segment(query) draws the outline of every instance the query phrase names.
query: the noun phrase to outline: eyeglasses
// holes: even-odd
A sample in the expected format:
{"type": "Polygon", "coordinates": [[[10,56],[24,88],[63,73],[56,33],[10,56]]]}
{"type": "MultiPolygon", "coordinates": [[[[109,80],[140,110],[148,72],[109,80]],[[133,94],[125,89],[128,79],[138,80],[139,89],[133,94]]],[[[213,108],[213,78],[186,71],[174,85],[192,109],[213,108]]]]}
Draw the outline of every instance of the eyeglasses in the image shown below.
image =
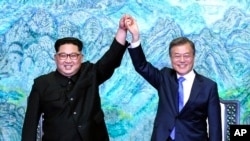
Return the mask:
{"type": "Polygon", "coordinates": [[[56,55],[58,55],[60,60],[66,60],[68,57],[72,60],[77,60],[79,55],[82,55],[78,53],[65,54],[67,53],[59,53],[56,55]]]}
{"type": "Polygon", "coordinates": [[[175,60],[181,60],[183,58],[185,60],[189,60],[194,56],[190,54],[175,54],[170,56],[175,60]]]}

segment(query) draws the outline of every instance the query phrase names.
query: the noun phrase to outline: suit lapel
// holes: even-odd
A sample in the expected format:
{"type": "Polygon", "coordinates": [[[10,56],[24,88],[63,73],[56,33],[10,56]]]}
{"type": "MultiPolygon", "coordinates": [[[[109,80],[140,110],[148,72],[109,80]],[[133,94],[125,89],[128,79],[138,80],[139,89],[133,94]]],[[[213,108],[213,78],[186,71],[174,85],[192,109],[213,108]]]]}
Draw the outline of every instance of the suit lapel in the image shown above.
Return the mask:
{"type": "Polygon", "coordinates": [[[190,96],[187,102],[183,108],[184,111],[186,108],[187,107],[190,105],[192,105],[195,100],[200,93],[202,86],[202,80],[199,74],[196,73],[196,74],[191,90],[190,96]]]}
{"type": "Polygon", "coordinates": [[[178,113],[179,113],[178,104],[179,106],[178,93],[178,82],[177,78],[176,71],[172,70],[174,71],[171,71],[170,75],[171,79],[170,79],[171,81],[169,85],[171,92],[172,95],[171,98],[170,102],[174,102],[170,105],[174,105],[175,109],[175,112],[178,113]]]}

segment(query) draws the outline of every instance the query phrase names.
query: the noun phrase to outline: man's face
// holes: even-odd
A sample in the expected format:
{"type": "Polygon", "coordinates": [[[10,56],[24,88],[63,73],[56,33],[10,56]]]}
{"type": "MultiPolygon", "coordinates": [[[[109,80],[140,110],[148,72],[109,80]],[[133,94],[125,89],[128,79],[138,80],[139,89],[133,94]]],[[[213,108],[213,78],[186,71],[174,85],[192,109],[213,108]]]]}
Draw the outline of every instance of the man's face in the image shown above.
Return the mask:
{"type": "Polygon", "coordinates": [[[178,45],[174,46],[171,50],[171,56],[170,56],[173,69],[180,75],[182,75],[182,76],[188,73],[193,69],[194,61],[194,52],[192,48],[189,43],[185,43],[187,44],[178,45]]]}
{"type": "Polygon", "coordinates": [[[78,72],[81,66],[81,61],[82,63],[83,56],[80,51],[79,51],[77,46],[73,44],[63,44],[65,45],[61,45],[58,52],[54,55],[55,61],[56,61],[57,69],[61,74],[67,77],[71,77],[72,76],[78,72]]]}

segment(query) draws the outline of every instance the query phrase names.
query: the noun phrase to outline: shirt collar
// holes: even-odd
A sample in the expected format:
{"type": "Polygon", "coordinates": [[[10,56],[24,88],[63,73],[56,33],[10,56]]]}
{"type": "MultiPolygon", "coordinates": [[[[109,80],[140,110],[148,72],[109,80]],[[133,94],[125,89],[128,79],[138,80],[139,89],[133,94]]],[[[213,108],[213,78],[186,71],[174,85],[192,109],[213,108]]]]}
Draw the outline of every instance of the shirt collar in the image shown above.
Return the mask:
{"type": "Polygon", "coordinates": [[[67,85],[69,81],[73,82],[73,84],[75,84],[80,74],[80,71],[71,77],[70,78],[63,75],[56,70],[55,73],[56,81],[57,79],[58,83],[61,83],[59,84],[63,86],[67,86],[67,85]]]}
{"type": "MultiPolygon", "coordinates": [[[[191,70],[190,72],[185,75],[181,76],[185,78],[185,80],[190,80],[194,79],[195,75],[194,70],[191,70]]],[[[178,73],[177,76],[177,80],[180,76],[181,77],[178,73]]]]}

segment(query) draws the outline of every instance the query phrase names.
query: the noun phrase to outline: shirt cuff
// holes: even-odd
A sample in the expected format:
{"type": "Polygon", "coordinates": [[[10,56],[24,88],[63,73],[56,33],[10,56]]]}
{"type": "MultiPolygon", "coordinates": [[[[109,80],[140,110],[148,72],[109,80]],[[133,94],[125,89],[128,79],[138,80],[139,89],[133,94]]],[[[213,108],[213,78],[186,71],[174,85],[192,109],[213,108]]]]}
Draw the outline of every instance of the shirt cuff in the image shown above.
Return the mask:
{"type": "Polygon", "coordinates": [[[140,40],[137,41],[133,43],[130,43],[129,47],[127,48],[135,48],[139,46],[141,42],[140,40]]]}

